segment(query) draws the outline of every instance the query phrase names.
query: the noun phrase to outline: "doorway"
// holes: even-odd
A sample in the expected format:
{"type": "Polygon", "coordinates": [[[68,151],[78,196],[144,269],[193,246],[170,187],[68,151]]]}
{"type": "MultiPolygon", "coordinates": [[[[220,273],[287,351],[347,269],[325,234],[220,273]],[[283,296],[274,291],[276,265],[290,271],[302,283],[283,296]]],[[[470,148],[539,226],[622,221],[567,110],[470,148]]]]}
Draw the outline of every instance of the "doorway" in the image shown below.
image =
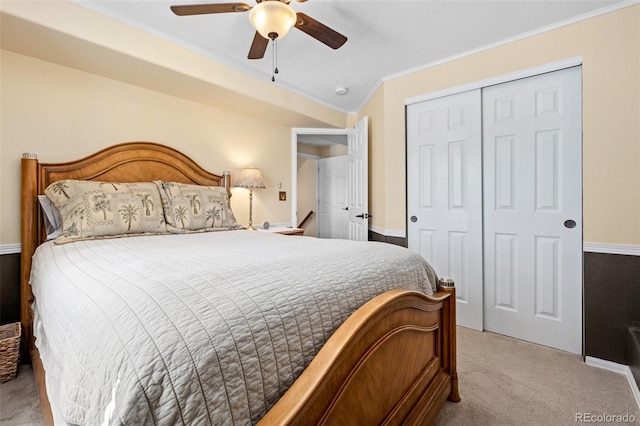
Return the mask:
{"type": "Polygon", "coordinates": [[[315,205],[315,227],[319,238],[342,238],[365,242],[368,238],[368,120],[365,116],[352,129],[292,128],[292,158],[298,161],[292,161],[292,223],[296,226],[315,205]],[[315,204],[313,198],[315,193],[315,204]]]}
{"type": "Polygon", "coordinates": [[[347,139],[347,135],[299,135],[297,146],[297,199],[298,225],[309,216],[303,227],[304,235],[322,238],[348,238],[346,210],[342,210],[347,206],[347,139]]]}

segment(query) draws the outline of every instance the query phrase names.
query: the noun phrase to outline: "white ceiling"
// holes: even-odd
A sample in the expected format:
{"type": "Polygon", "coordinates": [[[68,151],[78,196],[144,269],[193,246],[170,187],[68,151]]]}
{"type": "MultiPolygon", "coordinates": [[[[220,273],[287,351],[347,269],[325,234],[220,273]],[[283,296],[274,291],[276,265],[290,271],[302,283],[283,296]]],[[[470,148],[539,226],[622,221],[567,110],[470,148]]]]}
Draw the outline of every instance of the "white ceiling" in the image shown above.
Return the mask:
{"type": "MultiPolygon", "coordinates": [[[[627,0],[506,0],[496,1],[474,0],[466,1],[448,0],[377,1],[364,0],[310,0],[303,3],[291,2],[293,8],[308,15],[348,37],[346,44],[338,50],[333,50],[295,28],[278,42],[278,73],[275,84],[344,112],[356,112],[363,107],[382,81],[397,75],[465,54],[611,10],[631,2],[627,0]],[[338,86],[348,87],[349,93],[341,97],[334,93],[338,86]]],[[[169,8],[173,4],[226,3],[218,0],[75,0],[79,4],[180,45],[254,76],[269,81],[272,75],[271,46],[262,60],[248,60],[247,55],[255,32],[249,23],[248,12],[176,17],[169,8]]],[[[255,0],[246,0],[246,4],[253,5],[255,0]]]]}

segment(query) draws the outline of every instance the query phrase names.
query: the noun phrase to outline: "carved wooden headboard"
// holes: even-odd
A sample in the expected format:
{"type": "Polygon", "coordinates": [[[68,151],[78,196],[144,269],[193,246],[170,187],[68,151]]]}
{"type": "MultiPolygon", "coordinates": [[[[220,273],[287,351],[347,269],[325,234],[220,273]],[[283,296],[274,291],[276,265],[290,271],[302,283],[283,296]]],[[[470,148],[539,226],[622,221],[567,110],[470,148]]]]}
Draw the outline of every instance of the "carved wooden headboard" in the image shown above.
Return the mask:
{"type": "Polygon", "coordinates": [[[33,315],[31,308],[33,297],[29,283],[32,257],[37,247],[47,239],[41,211],[36,196],[43,193],[47,186],[56,181],[65,179],[92,180],[111,182],[144,182],[156,180],[170,181],[210,186],[223,186],[230,190],[230,176],[228,172],[218,175],[206,171],[187,156],[172,148],[152,142],[131,142],[112,146],[82,159],[63,163],[40,163],[35,154],[27,153],[22,156],[22,170],[21,203],[22,210],[21,225],[21,321],[24,338],[22,344],[22,359],[27,361],[34,342],[32,329],[33,315]]]}

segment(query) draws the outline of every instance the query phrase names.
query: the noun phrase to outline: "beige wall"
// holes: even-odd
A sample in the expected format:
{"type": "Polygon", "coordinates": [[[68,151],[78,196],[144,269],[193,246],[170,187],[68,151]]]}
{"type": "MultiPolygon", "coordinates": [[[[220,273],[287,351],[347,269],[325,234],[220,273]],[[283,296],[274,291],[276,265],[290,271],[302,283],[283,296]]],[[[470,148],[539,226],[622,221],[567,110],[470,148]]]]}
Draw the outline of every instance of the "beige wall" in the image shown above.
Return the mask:
{"type": "Polygon", "coordinates": [[[297,146],[297,152],[299,153],[308,154],[314,156],[320,157],[322,152],[322,148],[318,146],[311,145],[302,143],[298,143],[297,146]]]}
{"type": "Polygon", "coordinates": [[[326,158],[338,156],[343,156],[348,154],[348,150],[347,145],[338,144],[334,144],[323,146],[311,145],[299,142],[297,145],[297,151],[300,153],[312,155],[321,158],[326,158]]]}
{"type": "MultiPolygon", "coordinates": [[[[398,145],[394,144],[385,143],[385,100],[384,95],[386,87],[382,86],[360,112],[360,117],[368,116],[369,156],[369,213],[372,217],[369,222],[373,229],[377,232],[383,233],[386,223],[386,213],[387,209],[386,200],[387,193],[393,190],[386,186],[396,181],[393,178],[387,179],[387,175],[388,171],[386,150],[398,145]]],[[[404,163],[402,163],[402,170],[398,173],[403,176],[402,181],[404,186],[404,163]]]]}
{"type": "Polygon", "coordinates": [[[436,66],[385,82],[360,114],[371,117],[371,173],[371,212],[374,226],[390,231],[405,230],[405,136],[404,103],[407,98],[577,56],[583,58],[583,114],[584,242],[640,245],[640,4],[594,18],[436,66]]]}
{"type": "Polygon", "coordinates": [[[337,144],[332,144],[322,148],[320,157],[327,158],[339,156],[343,156],[348,155],[348,149],[347,145],[337,144]]]}
{"type": "MultiPolygon", "coordinates": [[[[2,50],[0,59],[2,73],[0,151],[0,244],[14,244],[20,242],[20,159],[23,152],[35,152],[43,162],[66,161],[83,157],[115,143],[130,141],[150,141],[162,143],[178,149],[190,156],[206,169],[218,173],[228,169],[235,176],[243,166],[261,167],[267,189],[255,191],[253,211],[254,222],[290,222],[291,203],[278,201],[278,183],[282,181],[282,190],[291,191],[291,171],[290,127],[230,112],[29,57],[2,50]]],[[[248,223],[248,192],[239,188],[233,190],[232,207],[240,223],[248,223]]]]}

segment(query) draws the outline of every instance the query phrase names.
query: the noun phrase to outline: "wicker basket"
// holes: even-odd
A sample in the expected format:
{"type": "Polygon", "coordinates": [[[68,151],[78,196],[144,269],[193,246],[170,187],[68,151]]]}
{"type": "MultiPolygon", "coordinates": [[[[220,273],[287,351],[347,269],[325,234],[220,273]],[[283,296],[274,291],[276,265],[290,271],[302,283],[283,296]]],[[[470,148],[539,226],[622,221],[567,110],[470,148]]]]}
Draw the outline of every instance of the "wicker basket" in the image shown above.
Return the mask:
{"type": "Polygon", "coordinates": [[[20,350],[21,328],[19,322],[0,326],[0,383],[4,383],[13,379],[16,377],[20,350]]]}

